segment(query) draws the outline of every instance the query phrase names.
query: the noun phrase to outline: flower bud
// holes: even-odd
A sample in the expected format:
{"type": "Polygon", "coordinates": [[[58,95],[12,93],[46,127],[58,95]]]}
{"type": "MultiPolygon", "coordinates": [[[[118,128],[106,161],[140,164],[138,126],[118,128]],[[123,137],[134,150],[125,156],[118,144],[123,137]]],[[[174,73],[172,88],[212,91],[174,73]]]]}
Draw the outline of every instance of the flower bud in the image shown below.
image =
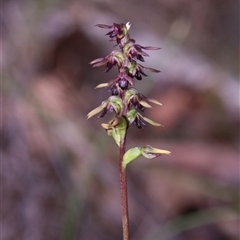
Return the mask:
{"type": "Polygon", "coordinates": [[[123,77],[122,77],[118,80],[118,84],[119,86],[122,90],[126,90],[128,87],[128,81],[123,77]]]}

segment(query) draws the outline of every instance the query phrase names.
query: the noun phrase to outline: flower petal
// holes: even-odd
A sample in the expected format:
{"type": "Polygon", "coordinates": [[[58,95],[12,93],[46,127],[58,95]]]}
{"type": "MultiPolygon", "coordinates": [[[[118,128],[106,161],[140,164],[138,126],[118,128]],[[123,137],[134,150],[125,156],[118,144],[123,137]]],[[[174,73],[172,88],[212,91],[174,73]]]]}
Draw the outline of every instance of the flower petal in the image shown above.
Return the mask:
{"type": "Polygon", "coordinates": [[[89,63],[92,64],[98,63],[104,60],[104,58],[98,58],[94,60],[89,63]]]}
{"type": "Polygon", "coordinates": [[[141,46],[142,49],[149,50],[158,50],[162,48],[157,47],[147,46],[143,47],[145,46],[141,46]]]}
{"type": "Polygon", "coordinates": [[[104,129],[108,130],[109,128],[109,124],[103,123],[101,125],[104,129]]]}
{"type": "Polygon", "coordinates": [[[128,21],[125,25],[128,31],[130,29],[131,25],[130,21],[129,23],[128,21]]]}
{"type": "Polygon", "coordinates": [[[147,98],[147,101],[154,103],[160,106],[163,106],[163,104],[154,99],[151,99],[147,98]]]}
{"type": "Polygon", "coordinates": [[[108,82],[108,86],[106,87],[110,87],[114,85],[114,83],[115,85],[118,80],[119,80],[119,76],[117,76],[117,77],[113,79],[108,82]]]}
{"type": "Polygon", "coordinates": [[[132,124],[135,120],[136,117],[138,113],[136,109],[132,109],[128,111],[127,114],[127,118],[129,122],[129,124],[132,124]]]}
{"type": "Polygon", "coordinates": [[[151,104],[150,106],[146,101],[141,100],[141,101],[138,102],[143,106],[147,108],[152,108],[151,104]]]}
{"type": "Polygon", "coordinates": [[[111,104],[111,106],[115,109],[113,110],[117,113],[115,114],[119,114],[123,108],[123,103],[121,98],[117,96],[113,96],[109,97],[109,104],[111,104]]]}
{"type": "Polygon", "coordinates": [[[104,24],[96,24],[95,26],[106,29],[112,28],[113,26],[108,25],[104,24]]]}
{"type": "Polygon", "coordinates": [[[108,85],[108,83],[102,83],[98,85],[95,87],[95,89],[100,88],[107,87],[108,85]]]}
{"type": "Polygon", "coordinates": [[[139,64],[141,67],[152,72],[158,73],[162,71],[156,69],[143,66],[139,64]]]}
{"type": "Polygon", "coordinates": [[[99,113],[107,106],[108,102],[104,101],[103,103],[102,101],[102,104],[96,108],[92,110],[92,111],[87,114],[87,119],[88,119],[95,115],[99,113]]]}
{"type": "Polygon", "coordinates": [[[154,148],[148,145],[144,148],[142,148],[142,155],[147,158],[151,159],[155,158],[164,154],[168,154],[167,155],[171,154],[171,152],[167,150],[165,150],[154,148]]]}
{"type": "Polygon", "coordinates": [[[124,74],[123,76],[131,85],[135,84],[133,82],[133,78],[132,78],[126,74],[124,74]]]}
{"type": "Polygon", "coordinates": [[[162,125],[158,123],[153,121],[150,119],[143,116],[139,113],[137,114],[146,122],[154,126],[162,126],[162,125]]]}
{"type": "Polygon", "coordinates": [[[149,159],[152,159],[162,155],[165,154],[169,155],[171,152],[167,150],[165,150],[154,148],[148,145],[144,147],[135,147],[130,149],[124,154],[123,159],[122,166],[125,170],[127,166],[130,162],[131,162],[135,160],[141,156],[141,155],[149,159]]]}
{"type": "Polygon", "coordinates": [[[94,64],[93,65],[92,67],[97,67],[105,65],[108,61],[108,59],[104,59],[104,60],[94,64]]]}

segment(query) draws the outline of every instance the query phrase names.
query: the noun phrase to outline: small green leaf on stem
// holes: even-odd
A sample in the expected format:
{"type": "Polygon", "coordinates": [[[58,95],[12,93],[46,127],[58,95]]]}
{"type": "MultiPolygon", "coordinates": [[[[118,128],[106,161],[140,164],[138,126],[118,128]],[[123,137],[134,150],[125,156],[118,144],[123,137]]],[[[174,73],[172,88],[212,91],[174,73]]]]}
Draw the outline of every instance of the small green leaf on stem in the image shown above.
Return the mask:
{"type": "Polygon", "coordinates": [[[113,137],[117,145],[120,146],[120,145],[124,138],[126,133],[127,125],[127,121],[122,117],[115,117],[107,124],[104,123],[100,125],[107,131],[108,135],[113,137]]]}
{"type": "Polygon", "coordinates": [[[122,166],[125,170],[127,165],[127,164],[138,158],[142,155],[142,148],[140,147],[137,147],[129,149],[124,155],[123,158],[122,166]]]}

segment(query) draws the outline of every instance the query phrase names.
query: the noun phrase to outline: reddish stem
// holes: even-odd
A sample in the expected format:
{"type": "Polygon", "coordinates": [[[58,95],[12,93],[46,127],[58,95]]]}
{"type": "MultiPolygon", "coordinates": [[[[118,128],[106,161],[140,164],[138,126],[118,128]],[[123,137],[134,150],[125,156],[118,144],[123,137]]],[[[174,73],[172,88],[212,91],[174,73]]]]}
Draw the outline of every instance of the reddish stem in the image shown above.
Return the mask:
{"type": "Polygon", "coordinates": [[[121,199],[122,217],[123,235],[123,240],[129,240],[129,223],[128,204],[127,183],[126,169],[122,167],[123,157],[125,153],[126,135],[125,133],[125,136],[123,140],[121,141],[120,148],[119,168],[120,174],[120,181],[121,199]]]}

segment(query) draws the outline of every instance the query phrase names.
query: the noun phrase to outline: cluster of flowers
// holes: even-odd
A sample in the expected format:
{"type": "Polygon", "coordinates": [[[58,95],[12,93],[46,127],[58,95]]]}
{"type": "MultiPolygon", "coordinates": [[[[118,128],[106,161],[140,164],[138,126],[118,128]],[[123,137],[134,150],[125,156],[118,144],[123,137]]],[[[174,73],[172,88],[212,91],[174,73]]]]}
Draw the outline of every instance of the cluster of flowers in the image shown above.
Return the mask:
{"type": "MultiPolygon", "coordinates": [[[[96,59],[90,63],[93,67],[97,67],[105,65],[105,71],[107,72],[115,66],[118,68],[118,76],[107,83],[102,83],[95,88],[107,88],[111,94],[111,96],[99,106],[86,115],[88,119],[99,113],[99,117],[103,117],[108,113],[115,112],[115,117],[107,124],[102,124],[102,127],[107,130],[108,134],[111,135],[119,146],[124,138],[128,127],[133,123],[140,129],[147,123],[156,126],[161,126],[161,125],[142,115],[145,108],[151,108],[150,102],[161,106],[162,104],[156,100],[147,98],[137,90],[134,86],[135,79],[141,80],[143,76],[147,76],[145,70],[158,73],[161,71],[151,68],[142,66],[139,62],[143,62],[145,61],[144,57],[150,56],[143,50],[157,50],[161,48],[147,46],[147,48],[138,44],[129,35],[130,23],[124,24],[119,24],[115,23],[112,25],[99,24],[95,26],[110,30],[106,35],[109,35],[110,41],[114,41],[118,44],[119,50],[115,50],[105,57],[96,59]]],[[[154,157],[164,154],[168,154],[171,152],[164,150],[158,150],[147,145],[146,149],[152,148],[154,152],[154,157]]],[[[143,149],[142,153],[145,157],[143,149]]]]}

